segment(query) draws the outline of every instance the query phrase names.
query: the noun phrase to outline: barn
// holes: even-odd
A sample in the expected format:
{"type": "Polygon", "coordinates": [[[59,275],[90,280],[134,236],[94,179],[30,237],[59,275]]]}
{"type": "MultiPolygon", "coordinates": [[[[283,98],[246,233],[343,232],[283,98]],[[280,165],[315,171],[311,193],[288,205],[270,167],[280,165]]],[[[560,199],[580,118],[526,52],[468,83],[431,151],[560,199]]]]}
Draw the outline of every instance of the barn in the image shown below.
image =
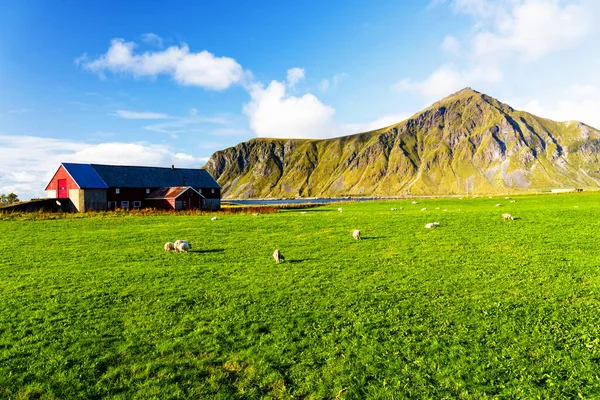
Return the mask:
{"type": "Polygon", "coordinates": [[[79,211],[102,210],[120,208],[127,209],[149,207],[168,209],[207,209],[214,210],[220,208],[221,187],[206,170],[200,169],[148,167],[140,166],[122,166],[94,164],[62,163],[44,190],[49,198],[68,199],[71,209],[79,211]]]}

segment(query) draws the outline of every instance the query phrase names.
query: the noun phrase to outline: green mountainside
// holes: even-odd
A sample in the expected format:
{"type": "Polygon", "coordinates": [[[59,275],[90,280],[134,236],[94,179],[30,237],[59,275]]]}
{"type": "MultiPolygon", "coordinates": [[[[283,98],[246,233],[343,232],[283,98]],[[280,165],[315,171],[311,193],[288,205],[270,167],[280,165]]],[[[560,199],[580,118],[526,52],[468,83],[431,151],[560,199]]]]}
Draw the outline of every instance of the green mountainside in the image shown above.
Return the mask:
{"type": "Polygon", "coordinates": [[[470,193],[477,194],[516,192],[557,188],[600,188],[600,131],[579,122],[556,122],[514,109],[485,94],[466,88],[437,102],[403,122],[375,131],[323,140],[283,139],[254,139],[212,154],[205,167],[223,187],[224,197],[241,198],[394,195],[441,195],[470,193]]]}

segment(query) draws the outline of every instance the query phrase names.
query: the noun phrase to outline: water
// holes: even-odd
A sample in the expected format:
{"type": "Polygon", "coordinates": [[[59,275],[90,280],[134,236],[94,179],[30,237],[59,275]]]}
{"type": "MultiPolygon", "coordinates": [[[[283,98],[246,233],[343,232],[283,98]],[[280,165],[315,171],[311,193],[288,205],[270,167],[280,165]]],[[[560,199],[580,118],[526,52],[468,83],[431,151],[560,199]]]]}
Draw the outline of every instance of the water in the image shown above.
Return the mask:
{"type": "Polygon", "coordinates": [[[346,197],[342,198],[315,198],[293,199],[243,199],[223,200],[223,201],[239,205],[273,205],[296,204],[324,204],[344,202],[365,201],[383,200],[379,197],[361,197],[355,198],[346,197]]]}

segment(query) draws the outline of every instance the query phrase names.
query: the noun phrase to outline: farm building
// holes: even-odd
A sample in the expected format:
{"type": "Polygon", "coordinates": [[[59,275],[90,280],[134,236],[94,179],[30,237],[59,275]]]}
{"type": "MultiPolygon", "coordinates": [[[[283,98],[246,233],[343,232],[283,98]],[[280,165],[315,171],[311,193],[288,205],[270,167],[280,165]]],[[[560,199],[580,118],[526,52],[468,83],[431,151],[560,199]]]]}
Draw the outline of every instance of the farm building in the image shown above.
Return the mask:
{"type": "Polygon", "coordinates": [[[78,211],[101,210],[120,208],[126,209],[151,207],[165,209],[220,209],[221,187],[206,170],[198,169],[168,168],[133,166],[123,166],[92,164],[62,163],[45,189],[48,198],[69,199],[71,208],[78,211]]]}

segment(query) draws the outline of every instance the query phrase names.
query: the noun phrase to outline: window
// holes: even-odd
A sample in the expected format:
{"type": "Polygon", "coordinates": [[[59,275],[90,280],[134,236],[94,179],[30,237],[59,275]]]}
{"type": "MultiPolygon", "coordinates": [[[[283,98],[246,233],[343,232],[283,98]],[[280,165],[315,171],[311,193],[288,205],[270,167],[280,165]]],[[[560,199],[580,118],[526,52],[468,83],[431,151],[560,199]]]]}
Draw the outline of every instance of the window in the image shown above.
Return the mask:
{"type": "Polygon", "coordinates": [[[150,189],[148,188],[146,188],[146,194],[150,194],[150,189]]]}
{"type": "Polygon", "coordinates": [[[108,209],[110,210],[114,210],[116,207],[117,202],[115,201],[109,201],[108,204],[108,209]]]}
{"type": "Polygon", "coordinates": [[[119,188],[115,188],[115,192],[116,194],[120,194],[120,189],[119,188]]]}
{"type": "Polygon", "coordinates": [[[133,203],[133,207],[136,208],[141,208],[141,201],[134,201],[133,203]]]}
{"type": "Polygon", "coordinates": [[[129,207],[129,201],[121,201],[121,208],[128,209],[129,207]]]}
{"type": "Polygon", "coordinates": [[[211,189],[211,193],[214,194],[215,193],[215,189],[211,189]]]}

